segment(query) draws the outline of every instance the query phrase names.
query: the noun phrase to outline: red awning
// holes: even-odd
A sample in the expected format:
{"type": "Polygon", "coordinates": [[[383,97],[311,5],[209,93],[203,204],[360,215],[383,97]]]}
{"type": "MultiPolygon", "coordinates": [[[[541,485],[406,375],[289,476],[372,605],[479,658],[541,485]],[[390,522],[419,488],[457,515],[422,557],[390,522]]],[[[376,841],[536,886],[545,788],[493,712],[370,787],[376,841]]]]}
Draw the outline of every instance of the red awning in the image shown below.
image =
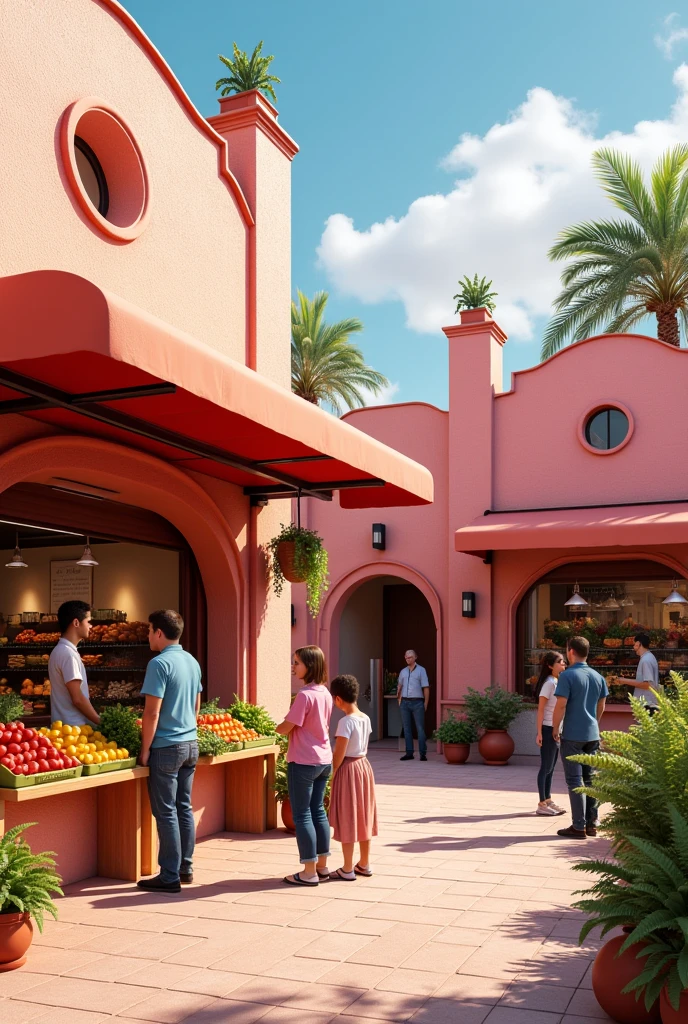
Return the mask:
{"type": "Polygon", "coordinates": [[[538,549],[555,549],[684,544],[688,541],[688,502],[676,503],[595,508],[576,508],[552,511],[501,512],[483,515],[455,532],[455,547],[457,551],[485,558],[487,551],[538,549]]]}
{"type": "Polygon", "coordinates": [[[80,277],[57,271],[39,271],[0,279],[0,413],[20,413],[63,428],[128,444],[181,466],[241,485],[251,494],[282,498],[300,492],[326,498],[339,489],[342,507],[361,508],[427,504],[433,501],[433,479],[428,469],[176,329],[80,277]]]}

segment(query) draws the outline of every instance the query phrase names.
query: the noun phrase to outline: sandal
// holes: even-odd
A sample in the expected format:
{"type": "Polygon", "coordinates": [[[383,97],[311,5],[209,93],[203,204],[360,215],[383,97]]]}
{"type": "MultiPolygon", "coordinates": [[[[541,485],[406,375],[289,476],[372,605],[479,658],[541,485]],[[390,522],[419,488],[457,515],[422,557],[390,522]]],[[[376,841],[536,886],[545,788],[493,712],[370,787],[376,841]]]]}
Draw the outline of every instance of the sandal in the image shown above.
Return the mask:
{"type": "Polygon", "coordinates": [[[286,884],[293,885],[311,887],[316,886],[320,883],[317,879],[310,881],[305,880],[300,877],[300,873],[297,872],[290,876],[285,876],[283,880],[286,884]]]}
{"type": "Polygon", "coordinates": [[[330,875],[329,871],[321,872],[317,870],[317,875],[320,882],[328,882],[330,879],[330,875]]]}
{"type": "Polygon", "coordinates": [[[330,873],[330,880],[340,880],[348,882],[355,882],[356,880],[355,870],[350,873],[352,877],[348,877],[348,873],[344,872],[342,868],[338,868],[333,872],[330,873]]]}
{"type": "Polygon", "coordinates": [[[354,868],[354,872],[358,875],[365,877],[372,877],[373,873],[371,867],[362,868],[358,863],[354,868]]]}

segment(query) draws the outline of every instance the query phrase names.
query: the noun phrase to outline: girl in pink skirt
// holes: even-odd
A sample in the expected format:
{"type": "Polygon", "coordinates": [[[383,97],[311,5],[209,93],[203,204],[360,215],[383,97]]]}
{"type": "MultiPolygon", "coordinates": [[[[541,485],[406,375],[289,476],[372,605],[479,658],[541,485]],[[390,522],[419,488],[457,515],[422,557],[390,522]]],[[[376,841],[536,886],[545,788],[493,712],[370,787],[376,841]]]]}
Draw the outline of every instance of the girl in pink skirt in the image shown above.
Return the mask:
{"type": "Polygon", "coordinates": [[[355,677],[341,674],[331,681],[330,690],[335,706],[345,713],[336,730],[329,816],[335,840],[341,842],[344,861],[343,866],[330,874],[330,880],[355,881],[357,875],[369,877],[373,874],[370,865],[370,841],[378,832],[374,777],[372,769],[366,755],[371,732],[370,718],[360,711],[357,705],[359,685],[355,677]],[[358,841],[360,854],[358,861],[354,867],[354,846],[358,841]]]}

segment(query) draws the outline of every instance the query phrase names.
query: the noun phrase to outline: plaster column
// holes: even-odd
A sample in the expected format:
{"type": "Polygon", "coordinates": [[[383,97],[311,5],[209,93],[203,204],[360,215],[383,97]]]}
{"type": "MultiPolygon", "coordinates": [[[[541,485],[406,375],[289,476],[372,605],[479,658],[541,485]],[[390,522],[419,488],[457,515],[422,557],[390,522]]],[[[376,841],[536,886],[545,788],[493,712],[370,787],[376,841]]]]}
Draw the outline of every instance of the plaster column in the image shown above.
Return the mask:
{"type": "Polygon", "coordinates": [[[502,349],[507,337],[487,310],[482,308],[462,311],[460,324],[444,328],[449,344],[449,443],[448,530],[447,689],[443,699],[459,699],[469,685],[482,689],[492,681],[493,650],[492,631],[507,625],[492,622],[492,567],[475,556],[457,553],[454,544],[454,532],[460,527],[492,507],[493,492],[494,416],[494,395],[502,390],[502,349]],[[462,591],[473,591],[476,595],[476,618],[462,618],[462,591]]]}
{"type": "MultiPolygon", "coordinates": [[[[221,113],[208,119],[213,128],[227,140],[228,165],[242,188],[255,219],[255,225],[249,233],[248,333],[246,351],[246,364],[286,388],[290,388],[291,216],[291,163],[299,147],[277,122],[278,112],[257,89],[219,99],[221,113]]],[[[231,259],[231,251],[215,254],[218,260],[231,259]]]]}

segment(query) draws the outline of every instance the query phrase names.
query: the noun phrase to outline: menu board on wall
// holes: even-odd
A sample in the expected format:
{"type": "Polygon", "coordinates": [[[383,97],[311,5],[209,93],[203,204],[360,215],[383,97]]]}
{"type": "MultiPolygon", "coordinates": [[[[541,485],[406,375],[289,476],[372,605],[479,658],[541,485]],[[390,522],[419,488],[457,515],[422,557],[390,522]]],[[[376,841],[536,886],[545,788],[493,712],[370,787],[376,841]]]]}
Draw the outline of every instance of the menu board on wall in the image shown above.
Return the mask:
{"type": "Polygon", "coordinates": [[[79,565],[69,560],[50,560],[50,610],[54,615],[63,602],[70,600],[81,600],[91,604],[93,587],[93,567],[79,565]]]}

